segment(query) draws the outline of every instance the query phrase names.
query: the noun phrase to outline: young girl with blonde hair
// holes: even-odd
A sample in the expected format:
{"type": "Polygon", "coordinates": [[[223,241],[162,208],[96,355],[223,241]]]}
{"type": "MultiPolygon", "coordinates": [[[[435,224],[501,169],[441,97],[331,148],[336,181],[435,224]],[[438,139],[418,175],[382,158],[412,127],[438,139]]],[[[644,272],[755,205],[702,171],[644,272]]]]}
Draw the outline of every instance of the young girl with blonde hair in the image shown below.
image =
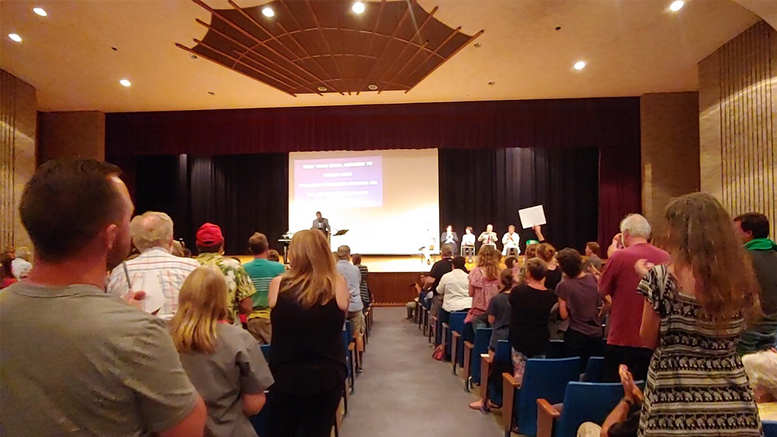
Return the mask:
{"type": "Polygon", "coordinates": [[[264,391],[273,384],[273,378],[255,339],[246,331],[228,322],[227,286],[221,271],[214,266],[202,266],[193,271],[184,282],[180,291],[178,311],[170,322],[170,331],[184,367],[191,381],[203,399],[207,407],[206,436],[257,436],[247,417],[258,413],[265,404],[264,391]]]}

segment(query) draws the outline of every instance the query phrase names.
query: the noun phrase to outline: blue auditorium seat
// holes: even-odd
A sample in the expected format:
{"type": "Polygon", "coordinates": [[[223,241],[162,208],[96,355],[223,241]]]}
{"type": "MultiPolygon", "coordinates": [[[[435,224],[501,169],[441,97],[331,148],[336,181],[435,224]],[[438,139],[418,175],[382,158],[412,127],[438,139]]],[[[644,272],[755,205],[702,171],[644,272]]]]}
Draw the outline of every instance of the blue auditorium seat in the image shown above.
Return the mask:
{"type": "Polygon", "coordinates": [[[522,386],[518,388],[512,374],[503,374],[503,406],[502,411],[505,436],[509,437],[514,424],[522,435],[535,437],[537,432],[537,399],[544,399],[551,404],[563,402],[568,382],[578,382],[581,360],[578,356],[573,358],[551,359],[529,359],[526,364],[522,386]]]}
{"type": "Polygon", "coordinates": [[[588,382],[602,382],[604,367],[604,357],[597,357],[591,356],[587,363],[583,379],[583,381],[588,382]]]}
{"type": "Polygon", "coordinates": [[[602,424],[606,418],[619,402],[624,394],[622,383],[602,383],[576,382],[572,381],[568,383],[563,401],[563,408],[560,414],[547,399],[538,399],[538,430],[537,437],[556,437],[575,436],[579,427],[585,422],[592,422],[598,424],[602,424]]]}
{"type": "Polygon", "coordinates": [[[453,312],[450,314],[448,334],[446,341],[446,350],[450,350],[452,355],[451,362],[452,360],[453,373],[456,374],[456,365],[463,367],[463,340],[464,320],[468,312],[464,311],[462,312],[453,312]]]}

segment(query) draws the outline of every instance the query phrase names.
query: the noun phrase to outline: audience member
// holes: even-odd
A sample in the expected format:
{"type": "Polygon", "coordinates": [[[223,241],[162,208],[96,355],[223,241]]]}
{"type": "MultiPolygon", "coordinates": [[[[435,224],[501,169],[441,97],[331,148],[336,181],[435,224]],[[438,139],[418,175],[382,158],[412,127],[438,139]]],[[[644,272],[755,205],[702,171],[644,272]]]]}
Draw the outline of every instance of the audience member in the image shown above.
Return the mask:
{"type": "MultiPolygon", "coordinates": [[[[645,345],[655,349],[647,377],[645,396],[647,400],[643,408],[638,435],[663,435],[682,432],[699,433],[697,418],[703,418],[703,433],[709,435],[761,436],[761,426],[758,413],[742,362],[736,351],[736,342],[748,322],[759,315],[758,287],[750,260],[731,226],[731,218],[721,204],[712,196],[704,193],[693,193],[674,199],[667,205],[665,216],[669,231],[666,245],[671,255],[671,264],[654,266],[643,258],[637,261],[634,268],[641,280],[637,289],[645,298],[640,334],[645,345]]],[[[628,238],[625,233],[627,249],[617,253],[629,250],[628,238]]]]}
{"type": "Polygon", "coordinates": [[[254,285],[240,262],[234,259],[223,256],[224,240],[220,226],[205,222],[196,233],[196,243],[199,254],[197,261],[202,265],[213,265],[219,268],[224,275],[228,290],[229,316],[230,323],[240,324],[238,313],[249,314],[253,307],[252,297],[255,292],[254,285]]]}
{"type": "Polygon", "coordinates": [[[281,275],[285,272],[285,268],[282,264],[267,259],[269,244],[266,235],[256,232],[248,239],[249,251],[255,258],[243,266],[251,281],[256,291],[252,296],[252,311],[247,317],[247,329],[260,344],[271,344],[272,328],[270,317],[270,310],[268,302],[268,293],[270,281],[274,278],[281,275]]]}
{"type": "Polygon", "coordinates": [[[755,325],[751,327],[743,333],[738,344],[738,351],[743,354],[771,348],[777,346],[777,244],[772,240],[768,238],[770,225],[767,217],[759,213],[748,213],[737,216],[734,220],[737,231],[752,261],[753,266],[760,288],[760,300],[764,317],[755,325]]]}
{"type": "Polygon", "coordinates": [[[525,265],[528,260],[532,258],[536,257],[536,252],[539,245],[538,243],[532,243],[526,246],[526,252],[524,258],[524,262],[521,264],[517,263],[513,265],[513,279],[516,285],[520,283],[524,282],[525,274],[525,265]]]}
{"type": "Polygon", "coordinates": [[[363,351],[363,337],[366,327],[365,319],[363,311],[364,307],[361,298],[360,290],[361,276],[359,268],[350,263],[350,247],[346,245],[341,245],[338,249],[336,253],[337,260],[336,267],[337,272],[345,278],[348,289],[349,299],[348,313],[347,317],[351,322],[358,353],[363,351]]]}
{"type": "Polygon", "coordinates": [[[370,304],[372,299],[368,283],[368,278],[369,272],[367,266],[362,264],[362,256],[358,254],[354,254],[350,257],[352,258],[352,263],[357,266],[361,275],[360,288],[360,294],[363,305],[363,310],[366,311],[370,304]]]}
{"type": "MultiPolygon", "coordinates": [[[[742,357],[742,362],[757,404],[777,402],[777,351],[774,349],[770,349],[748,354],[742,357]]],[[[762,415],[761,420],[765,419],[762,415]]]]}
{"type": "MultiPolygon", "coordinates": [[[[52,160],[39,167],[22,194],[19,210],[22,222],[35,246],[35,266],[27,281],[16,284],[3,291],[0,315],[2,427],[3,435],[19,437],[76,435],[92,436],[157,434],[163,437],[183,437],[202,436],[206,417],[205,406],[184,371],[172,340],[163,322],[105,293],[105,271],[121,263],[130,250],[129,224],[133,209],[132,201],[116,167],[93,160],[52,160]]],[[[127,299],[131,302],[142,297],[142,291],[127,299]]]]}
{"type": "MultiPolygon", "coordinates": [[[[494,356],[499,340],[509,340],[509,330],[511,318],[509,296],[513,286],[512,270],[503,270],[500,275],[500,289],[498,294],[492,298],[488,306],[487,315],[488,324],[492,329],[492,334],[489,343],[489,355],[494,356]]],[[[501,381],[501,376],[503,372],[508,372],[512,373],[512,367],[509,363],[504,369],[499,363],[493,363],[488,376],[488,381],[489,387],[493,387],[497,394],[496,398],[501,399],[503,391],[501,381]]],[[[469,404],[469,407],[473,409],[491,409],[500,408],[501,405],[491,403],[485,406],[482,399],[469,404]]]]}
{"type": "Polygon", "coordinates": [[[171,247],[170,253],[175,256],[177,257],[186,258],[190,257],[190,251],[188,256],[186,253],[185,248],[180,241],[173,240],[171,247]]]}
{"type": "Polygon", "coordinates": [[[437,290],[442,299],[442,305],[439,314],[440,321],[447,323],[450,321],[450,313],[458,311],[468,311],[472,305],[472,298],[469,294],[469,289],[468,272],[466,268],[466,261],[464,257],[458,256],[453,258],[452,262],[453,270],[443,275],[437,287],[437,290]]]}
{"type": "Polygon", "coordinates": [[[19,281],[27,277],[32,268],[31,259],[31,252],[29,248],[25,246],[20,246],[15,253],[15,258],[12,262],[12,269],[14,277],[19,281]]]}
{"type": "Polygon", "coordinates": [[[427,275],[423,284],[423,288],[431,291],[432,297],[430,311],[430,316],[436,316],[442,306],[442,296],[438,294],[437,289],[439,283],[442,277],[447,273],[452,271],[453,267],[452,263],[453,253],[452,247],[448,245],[442,245],[441,252],[442,259],[434,263],[428,276],[427,275]]]}
{"type": "Polygon", "coordinates": [[[270,261],[281,262],[281,258],[279,253],[277,250],[271,249],[268,251],[268,255],[267,259],[270,261]]]}
{"type": "Polygon", "coordinates": [[[126,262],[126,272],[121,266],[114,268],[109,278],[107,289],[108,294],[124,298],[130,290],[141,290],[145,292],[145,297],[141,303],[141,309],[166,321],[170,321],[178,310],[179,292],[187,276],[200,265],[197,261],[174,256],[170,252],[173,241],[173,223],[170,217],[162,212],[148,211],[141,215],[135,216],[130,223],[130,234],[134,245],[141,254],[137,257],[126,262]],[[131,283],[127,284],[128,276],[131,283]]]}
{"type": "Polygon", "coordinates": [[[509,256],[504,259],[506,269],[512,271],[515,266],[516,266],[518,262],[518,258],[515,256],[509,256]]]}
{"type": "Polygon", "coordinates": [[[273,329],[273,342],[270,354],[270,365],[275,381],[268,396],[270,437],[282,437],[302,435],[309,437],[329,437],[335,420],[335,414],[345,390],[346,367],[343,340],[343,326],[350,299],[347,282],[339,275],[324,234],[317,230],[304,230],[294,234],[289,247],[290,270],[282,276],[274,278],[270,285],[269,299],[273,329]]]}
{"type": "Polygon", "coordinates": [[[644,399],[644,395],[634,381],[633,376],[625,365],[621,365],[619,373],[624,392],[624,396],[621,400],[607,417],[601,426],[590,422],[583,423],[578,430],[577,437],[636,437],[638,433],[641,412],[644,399]]]}
{"type": "Polygon", "coordinates": [[[265,404],[265,390],[273,384],[273,378],[261,351],[256,345],[256,341],[250,334],[228,322],[227,289],[221,271],[212,264],[198,268],[187,277],[180,291],[180,306],[170,325],[170,331],[185,371],[206,404],[208,416],[206,423],[206,436],[258,436],[247,417],[257,414],[265,404]]]}
{"type": "Polygon", "coordinates": [[[562,273],[555,259],[556,250],[550,243],[544,242],[539,245],[537,249],[537,257],[546,263],[547,271],[545,284],[546,288],[555,289],[562,278],[562,273]]]}
{"type": "Polygon", "coordinates": [[[635,292],[640,280],[633,267],[637,260],[646,259],[653,264],[661,264],[669,261],[669,254],[647,242],[651,234],[651,228],[647,220],[639,214],[631,214],[620,223],[621,237],[618,238],[625,244],[625,248],[614,251],[610,257],[600,279],[599,292],[605,300],[611,299],[610,316],[608,322],[608,335],[604,358],[604,381],[615,382],[619,380],[618,369],[620,364],[625,364],[637,380],[645,380],[652,352],[643,342],[640,335],[644,299],[635,292]]]}
{"type": "Polygon", "coordinates": [[[473,330],[482,327],[486,327],[486,318],[485,314],[492,298],[498,294],[500,285],[500,277],[501,269],[500,267],[501,255],[494,246],[484,244],[481,248],[478,257],[478,264],[469,274],[469,294],[472,298],[472,306],[465,319],[465,323],[473,323],[473,330]]]}
{"type": "Polygon", "coordinates": [[[562,319],[569,319],[570,323],[564,335],[564,352],[567,357],[581,357],[581,374],[585,371],[588,358],[592,356],[601,356],[604,351],[603,334],[599,311],[602,304],[602,298],[599,296],[596,279],[582,270],[582,258],[577,250],[570,248],[565,248],[558,253],[557,260],[565,277],[558,285],[555,290],[558,297],[559,312],[562,319]]]}
{"type": "Polygon", "coordinates": [[[415,313],[416,307],[420,305],[424,305],[424,301],[425,297],[428,292],[424,288],[426,281],[426,274],[419,274],[419,282],[413,282],[410,287],[414,288],[416,293],[416,297],[411,301],[407,302],[406,306],[407,314],[406,320],[413,319],[415,313]]]}
{"type": "Polygon", "coordinates": [[[557,297],[554,292],[544,285],[547,273],[546,263],[537,258],[531,258],[526,263],[526,281],[513,288],[509,296],[511,318],[509,331],[509,338],[512,348],[512,357],[515,379],[518,384],[522,384],[526,361],[529,358],[545,356],[549,343],[549,334],[548,323],[551,309],[557,302],[557,297]]]}
{"type": "Polygon", "coordinates": [[[0,254],[0,289],[3,289],[19,281],[14,277],[12,269],[12,265],[13,259],[9,253],[5,252],[5,253],[0,254]]]}
{"type": "Polygon", "coordinates": [[[587,242],[585,248],[585,254],[587,258],[583,267],[583,272],[588,272],[591,267],[592,267],[597,271],[601,272],[603,263],[602,259],[598,256],[600,248],[599,244],[596,242],[587,242]]]}

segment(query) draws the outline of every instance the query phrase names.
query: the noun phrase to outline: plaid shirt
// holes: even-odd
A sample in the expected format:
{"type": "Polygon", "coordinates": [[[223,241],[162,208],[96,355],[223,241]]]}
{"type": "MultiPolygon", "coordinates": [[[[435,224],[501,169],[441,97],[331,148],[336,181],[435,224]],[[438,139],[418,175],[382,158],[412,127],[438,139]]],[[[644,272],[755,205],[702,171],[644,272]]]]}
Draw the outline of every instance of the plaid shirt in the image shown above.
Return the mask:
{"type": "Polygon", "coordinates": [[[230,315],[230,321],[234,322],[238,316],[238,308],[241,301],[252,296],[256,292],[253,283],[244,268],[239,261],[231,258],[227,258],[217,253],[203,253],[197,257],[197,261],[202,265],[213,265],[219,268],[224,275],[227,283],[228,299],[230,315]]]}
{"type": "MultiPolygon", "coordinates": [[[[136,258],[125,262],[127,267],[132,284],[147,284],[158,280],[159,287],[154,287],[163,293],[165,300],[163,305],[156,315],[166,321],[171,319],[177,313],[180,288],[188,275],[200,265],[193,259],[177,257],[169,253],[164,248],[156,247],[147,250],[136,258]]],[[[107,288],[107,293],[124,298],[128,290],[127,280],[121,264],[112,271],[107,288]]],[[[134,291],[149,291],[135,289],[134,291]]]]}

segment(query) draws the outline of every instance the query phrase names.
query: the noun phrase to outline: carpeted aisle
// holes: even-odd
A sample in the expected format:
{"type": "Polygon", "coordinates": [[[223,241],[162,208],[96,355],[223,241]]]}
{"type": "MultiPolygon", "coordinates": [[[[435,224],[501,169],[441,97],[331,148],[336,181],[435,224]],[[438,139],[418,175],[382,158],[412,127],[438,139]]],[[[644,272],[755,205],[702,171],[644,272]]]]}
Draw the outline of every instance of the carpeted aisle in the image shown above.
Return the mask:
{"type": "Polygon", "coordinates": [[[475,396],[464,391],[462,379],[452,375],[450,364],[436,361],[431,357],[432,350],[416,325],[404,319],[406,312],[404,308],[376,308],[372,333],[365,358],[364,373],[357,378],[355,386],[356,392],[350,399],[350,412],[343,423],[342,437],[471,437],[496,437],[502,435],[497,422],[493,416],[488,416],[468,408],[468,403],[477,400],[475,396]]]}

